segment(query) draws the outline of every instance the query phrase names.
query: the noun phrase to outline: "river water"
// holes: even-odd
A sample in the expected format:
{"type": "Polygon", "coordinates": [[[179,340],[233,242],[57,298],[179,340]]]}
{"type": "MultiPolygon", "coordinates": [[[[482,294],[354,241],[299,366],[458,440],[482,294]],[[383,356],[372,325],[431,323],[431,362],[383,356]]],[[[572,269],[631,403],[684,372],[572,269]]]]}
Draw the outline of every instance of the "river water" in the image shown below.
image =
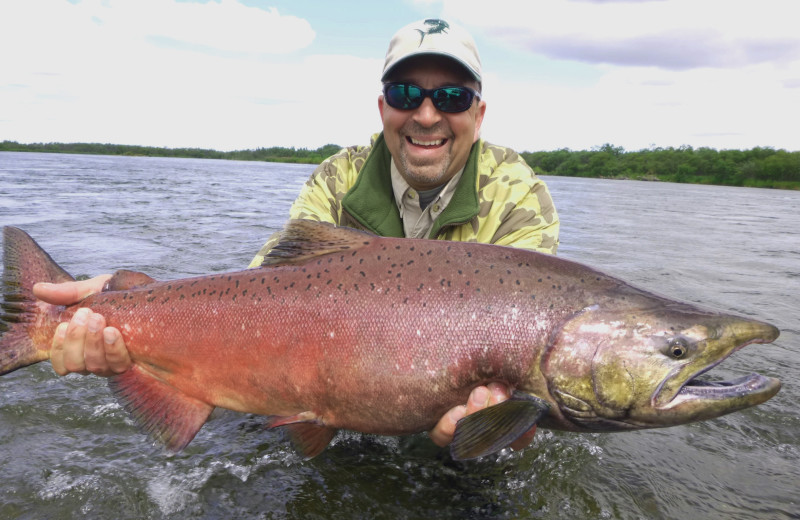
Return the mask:
{"type": "MultiPolygon", "coordinates": [[[[586,263],[668,296],[761,318],[779,327],[783,334],[774,344],[747,346],[713,371],[726,380],[755,371],[782,379],[783,391],[764,405],[710,421],[660,430],[607,434],[574,434],[541,430],[530,449],[457,464],[422,435],[400,438],[340,433],[331,447],[310,462],[299,459],[277,432],[262,430],[262,417],[218,412],[183,453],[170,457],[148,442],[117,404],[102,378],[73,375],[59,379],[46,362],[0,377],[0,519],[106,518],[110,519],[257,518],[548,518],[761,519],[800,518],[800,281],[800,192],[628,181],[546,177],[562,218],[561,256],[586,263]]],[[[282,226],[289,207],[313,166],[231,161],[13,153],[0,153],[0,224],[25,228],[70,274],[93,275],[127,267],[164,279],[244,268],[267,237],[282,226]]]]}

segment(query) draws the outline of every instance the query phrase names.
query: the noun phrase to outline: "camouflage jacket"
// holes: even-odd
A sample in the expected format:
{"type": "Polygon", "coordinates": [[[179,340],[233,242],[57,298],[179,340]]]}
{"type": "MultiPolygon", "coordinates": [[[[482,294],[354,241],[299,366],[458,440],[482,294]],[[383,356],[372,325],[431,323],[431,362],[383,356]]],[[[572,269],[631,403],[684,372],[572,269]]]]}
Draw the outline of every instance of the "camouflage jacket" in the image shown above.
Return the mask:
{"type": "MultiPolygon", "coordinates": [[[[429,238],[456,241],[469,241],[517,247],[555,254],[558,245],[559,219],[547,187],[515,151],[479,140],[473,146],[460,181],[450,202],[435,221],[429,238]]],[[[324,161],[311,175],[290,210],[290,219],[311,219],[366,230],[382,236],[404,237],[403,225],[394,198],[390,175],[391,156],[381,134],[376,134],[368,146],[349,147],[324,161]]],[[[251,267],[258,266],[277,240],[277,233],[265,244],[251,263],[251,267]]]]}

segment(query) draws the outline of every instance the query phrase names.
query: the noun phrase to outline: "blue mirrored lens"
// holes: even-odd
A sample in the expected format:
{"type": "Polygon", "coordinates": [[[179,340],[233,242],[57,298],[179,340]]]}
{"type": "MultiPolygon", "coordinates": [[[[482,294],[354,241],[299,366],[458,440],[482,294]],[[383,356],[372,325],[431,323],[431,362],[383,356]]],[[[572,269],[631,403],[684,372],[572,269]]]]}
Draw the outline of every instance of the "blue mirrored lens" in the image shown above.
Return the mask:
{"type": "Polygon", "coordinates": [[[397,109],[408,110],[419,107],[422,103],[425,96],[421,88],[411,84],[392,84],[386,86],[385,93],[385,97],[390,106],[397,109]]]}
{"type": "Polygon", "coordinates": [[[472,99],[472,93],[464,88],[460,87],[446,87],[433,90],[432,97],[434,105],[440,110],[447,112],[458,112],[466,110],[471,105],[472,99]]]}

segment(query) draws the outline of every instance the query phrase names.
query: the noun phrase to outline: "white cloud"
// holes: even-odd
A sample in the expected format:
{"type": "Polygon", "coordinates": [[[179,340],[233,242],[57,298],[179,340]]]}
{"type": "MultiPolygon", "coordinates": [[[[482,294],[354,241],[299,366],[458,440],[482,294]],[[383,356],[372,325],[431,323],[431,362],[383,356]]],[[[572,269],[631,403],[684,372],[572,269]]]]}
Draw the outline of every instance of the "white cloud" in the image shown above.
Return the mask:
{"type": "Polygon", "coordinates": [[[205,3],[178,3],[161,0],[149,0],[100,2],[94,0],[86,5],[85,10],[111,31],[129,35],[134,38],[164,38],[169,41],[196,45],[199,49],[230,51],[249,54],[258,53],[275,54],[288,53],[308,46],[316,35],[307,21],[296,17],[282,15],[274,8],[262,9],[245,6],[234,0],[223,0],[205,3]]]}
{"type": "Polygon", "coordinates": [[[510,82],[496,75],[487,78],[487,101],[489,105],[484,131],[486,138],[525,150],[554,149],[560,148],[589,149],[607,142],[632,150],[657,146],[685,146],[744,149],[756,146],[767,146],[797,150],[796,133],[791,130],[800,114],[800,89],[786,89],[778,78],[772,65],[764,64],[734,70],[698,69],[679,73],[652,68],[630,67],[608,67],[597,82],[587,85],[510,82]]]}
{"type": "Polygon", "coordinates": [[[354,142],[365,141],[364,128],[379,128],[376,105],[380,61],[341,56],[274,58],[276,54],[294,52],[309,45],[315,35],[308,21],[270,11],[247,7],[232,0],[200,4],[150,0],[133,2],[88,0],[74,5],[64,1],[17,2],[12,9],[0,7],[0,46],[15,51],[0,55],[0,138],[24,141],[90,141],[175,146],[209,147],[226,149],[277,145],[318,147],[341,135],[355,139],[352,131],[339,132],[340,127],[361,124],[362,134],[354,142]],[[355,99],[365,99],[364,107],[347,106],[355,99]]]}
{"type": "Polygon", "coordinates": [[[563,0],[532,2],[521,0],[495,0],[491,9],[480,9],[478,0],[445,0],[445,11],[490,38],[505,41],[512,46],[557,59],[566,59],[584,62],[642,66],[655,66],[670,69],[687,69],[697,67],[735,67],[772,61],[795,61],[800,55],[800,35],[796,28],[795,8],[784,0],[766,0],[759,2],[736,0],[677,0],[642,2],[583,2],[563,0]]]}
{"type": "Polygon", "coordinates": [[[630,149],[684,145],[738,148],[769,146],[798,149],[791,121],[800,118],[800,88],[792,88],[800,83],[800,33],[796,32],[793,3],[775,0],[755,3],[729,0],[628,2],[604,2],[495,0],[491,10],[478,10],[476,0],[445,1],[445,16],[453,16],[485,41],[515,50],[521,68],[533,66],[524,62],[526,53],[541,71],[536,82],[521,83],[499,71],[488,76],[485,82],[489,110],[483,133],[488,138],[524,149],[589,148],[608,142],[630,149]],[[589,72],[581,82],[565,82],[563,78],[548,78],[548,72],[570,63],[589,72]]]}
{"type": "Polygon", "coordinates": [[[38,79],[41,74],[70,76],[80,84],[79,77],[116,74],[127,75],[147,74],[151,70],[167,73],[167,78],[177,75],[170,72],[172,68],[184,69],[185,62],[197,62],[191,56],[184,56],[177,62],[174,54],[162,51],[166,42],[183,44],[185,49],[205,54],[230,52],[249,55],[287,53],[308,46],[314,38],[314,33],[307,21],[292,17],[281,16],[276,10],[267,11],[246,7],[232,0],[201,4],[183,3],[167,0],[146,0],[134,2],[115,0],[88,0],[75,4],[60,0],[37,0],[3,5],[0,17],[0,45],[15,52],[4,52],[0,60],[4,70],[16,73],[15,81],[21,84],[38,79]]]}

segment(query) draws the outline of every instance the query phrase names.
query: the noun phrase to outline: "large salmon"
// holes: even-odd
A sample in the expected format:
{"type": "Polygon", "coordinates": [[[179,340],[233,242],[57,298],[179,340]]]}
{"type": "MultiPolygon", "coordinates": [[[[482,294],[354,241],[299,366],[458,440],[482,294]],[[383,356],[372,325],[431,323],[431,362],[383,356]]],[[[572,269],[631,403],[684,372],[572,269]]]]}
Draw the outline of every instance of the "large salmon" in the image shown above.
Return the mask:
{"type": "Polygon", "coordinates": [[[451,450],[456,459],[472,458],[500,450],[533,426],[576,431],[615,431],[668,426],[712,418],[764,402],[779,392],[780,381],[755,374],[727,383],[702,383],[695,378],[746,344],[771,342],[779,336],[776,327],[752,319],[709,311],[649,293],[581,264],[536,252],[482,244],[387,238],[309,221],[292,221],[261,269],[170,281],[156,281],[141,273],[119,271],[103,291],[67,308],[36,301],[31,289],[34,282],[73,280],[24,231],[4,228],[4,296],[0,350],[0,375],[49,358],[50,340],[58,323],[69,319],[80,305],[93,309],[121,331],[135,366],[109,383],[140,426],[172,451],[189,443],[215,407],[271,416],[271,427],[285,426],[300,453],[310,457],[322,451],[339,428],[389,435],[428,431],[449,408],[465,401],[472,388],[497,380],[515,389],[512,399],[461,420],[451,450]]]}

